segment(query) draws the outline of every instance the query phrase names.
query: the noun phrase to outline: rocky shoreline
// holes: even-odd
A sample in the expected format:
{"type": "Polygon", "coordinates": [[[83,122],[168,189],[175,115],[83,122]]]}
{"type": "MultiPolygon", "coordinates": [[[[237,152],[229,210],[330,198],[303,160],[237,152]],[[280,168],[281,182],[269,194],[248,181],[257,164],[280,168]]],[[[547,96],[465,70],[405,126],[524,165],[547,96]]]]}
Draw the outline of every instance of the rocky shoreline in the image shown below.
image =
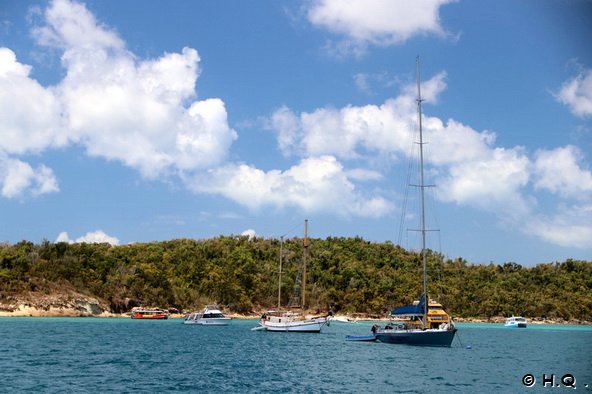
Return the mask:
{"type": "MultiPolygon", "coordinates": [[[[19,296],[11,296],[0,300],[0,317],[114,317],[129,318],[131,313],[111,313],[109,305],[105,301],[77,293],[73,292],[67,294],[43,294],[31,293],[19,296]]],[[[334,320],[345,322],[370,321],[387,321],[387,318],[374,315],[368,315],[356,313],[351,315],[336,315],[334,320]]],[[[528,323],[533,324],[557,324],[580,325],[592,325],[592,321],[534,318],[528,317],[528,323]]],[[[487,319],[455,317],[454,321],[460,323],[493,323],[497,324],[504,323],[506,317],[498,316],[487,319]]],[[[263,311],[246,314],[240,314],[229,312],[228,316],[237,319],[251,319],[258,318],[263,311]]],[[[170,318],[184,318],[184,312],[170,311],[170,318]]]]}
{"type": "Polygon", "coordinates": [[[10,296],[0,300],[0,316],[21,316],[44,317],[88,317],[92,316],[103,317],[111,317],[117,315],[109,312],[109,305],[103,301],[74,292],[66,294],[50,294],[30,292],[26,294],[17,296],[10,296]]]}

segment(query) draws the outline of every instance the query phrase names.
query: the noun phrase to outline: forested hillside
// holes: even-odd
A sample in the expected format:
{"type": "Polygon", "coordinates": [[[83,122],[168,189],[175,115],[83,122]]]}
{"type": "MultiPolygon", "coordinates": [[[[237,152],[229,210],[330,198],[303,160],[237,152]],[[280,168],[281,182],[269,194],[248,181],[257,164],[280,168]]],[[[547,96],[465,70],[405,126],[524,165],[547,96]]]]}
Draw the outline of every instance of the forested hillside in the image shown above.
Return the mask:
{"type": "MultiPolygon", "coordinates": [[[[39,244],[23,241],[14,245],[0,244],[0,299],[30,292],[49,292],[62,287],[105,300],[116,314],[138,304],[190,310],[214,301],[238,313],[275,305],[277,298],[280,240],[271,239],[225,236],[206,240],[180,239],[170,241],[114,246],[108,244],[62,243],[43,242],[39,244]]],[[[445,260],[437,253],[428,253],[429,284],[432,298],[437,298],[454,317],[488,318],[495,316],[521,315],[540,318],[592,321],[592,262],[570,260],[525,267],[515,263],[480,265],[473,265],[461,259],[445,260]]],[[[331,306],[336,312],[384,315],[394,307],[409,303],[421,295],[420,255],[389,243],[371,243],[359,238],[310,239],[308,266],[307,304],[310,308],[326,310],[331,306]]],[[[301,237],[285,240],[283,247],[282,303],[288,303],[301,268],[303,250],[301,237]]]]}

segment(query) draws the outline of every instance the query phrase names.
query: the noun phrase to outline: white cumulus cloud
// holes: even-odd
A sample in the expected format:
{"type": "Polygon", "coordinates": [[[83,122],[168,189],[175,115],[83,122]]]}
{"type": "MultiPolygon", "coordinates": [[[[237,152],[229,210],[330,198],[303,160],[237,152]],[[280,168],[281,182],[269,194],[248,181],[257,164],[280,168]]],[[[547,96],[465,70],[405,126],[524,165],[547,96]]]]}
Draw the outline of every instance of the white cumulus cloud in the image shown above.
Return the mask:
{"type": "Polygon", "coordinates": [[[535,174],[535,187],[547,190],[565,197],[569,197],[582,200],[592,198],[592,172],[580,166],[583,155],[577,147],[570,145],[558,148],[551,150],[540,150],[536,152],[534,164],[535,174]]]}
{"type": "Polygon", "coordinates": [[[523,194],[523,189],[529,182],[529,160],[519,148],[509,149],[495,148],[489,150],[481,157],[470,160],[456,162],[449,167],[445,175],[438,179],[439,195],[442,200],[475,206],[482,209],[506,214],[511,213],[515,216],[521,216],[530,212],[529,203],[523,194]]]}
{"type": "Polygon", "coordinates": [[[0,125],[0,152],[15,155],[41,151],[49,147],[63,146],[69,139],[62,127],[59,101],[51,89],[44,88],[37,82],[29,77],[31,67],[18,62],[15,53],[8,48],[0,47],[0,117],[2,121],[0,125]]]}
{"type": "MultiPolygon", "coordinates": [[[[54,86],[44,87],[30,77],[31,66],[20,63],[13,51],[8,48],[0,48],[0,131],[0,157],[4,161],[3,196],[10,197],[19,194],[18,190],[26,190],[23,171],[14,171],[14,156],[75,144],[83,146],[89,155],[117,161],[140,172],[146,178],[173,175],[185,171],[195,171],[220,164],[225,158],[237,134],[228,124],[224,101],[217,98],[197,100],[195,87],[199,74],[200,56],[194,48],[183,48],[180,53],[166,53],[155,59],[141,60],[127,49],[125,43],[115,31],[100,23],[82,4],[67,0],[54,0],[44,12],[42,24],[33,29],[33,35],[41,47],[48,47],[61,52],[61,62],[66,72],[65,77],[54,86]]],[[[38,193],[57,190],[47,185],[36,189],[38,193]]],[[[47,176],[54,176],[50,169],[41,167],[47,176]]]]}
{"type": "Polygon", "coordinates": [[[49,168],[43,165],[33,168],[30,164],[15,159],[7,158],[0,156],[0,194],[6,198],[12,198],[21,197],[27,194],[35,196],[59,191],[58,183],[53,171],[49,168]]]}
{"type": "Polygon", "coordinates": [[[219,99],[194,101],[186,108],[186,103],[196,97],[195,86],[199,73],[199,55],[195,49],[185,47],[181,53],[167,53],[157,59],[140,61],[126,49],[124,44],[115,33],[97,23],[91,15],[79,5],[65,0],[58,0],[46,12],[47,26],[36,30],[39,43],[50,43],[63,49],[62,62],[68,73],[56,89],[64,105],[68,129],[74,138],[85,146],[89,154],[119,161],[130,167],[138,169],[145,177],[152,178],[177,170],[193,170],[215,164],[223,160],[236,134],[228,125],[224,103],[219,99]],[[76,38],[80,34],[85,34],[85,39],[76,38]]]}
{"type": "Polygon", "coordinates": [[[86,233],[84,236],[80,237],[75,240],[71,240],[67,232],[62,232],[57,236],[56,242],[79,243],[108,243],[112,245],[119,245],[119,240],[115,237],[109,236],[104,232],[100,230],[95,231],[86,233]]]}
{"type": "MultiPolygon", "coordinates": [[[[570,146],[538,151],[531,155],[522,146],[508,147],[496,146],[496,134],[486,130],[480,132],[454,119],[443,120],[428,116],[424,110],[423,125],[425,147],[429,160],[426,167],[432,180],[438,185],[437,197],[441,200],[471,207],[495,214],[501,222],[557,244],[580,247],[592,228],[592,220],[562,220],[561,211],[574,218],[578,202],[590,201],[592,186],[592,174],[583,162],[583,157],[577,148],[570,146]],[[543,213],[538,210],[538,196],[533,192],[545,189],[561,198],[553,208],[555,213],[543,213]],[[554,228],[562,229],[572,236],[562,238],[554,228]]],[[[372,163],[377,156],[392,158],[410,157],[415,154],[410,148],[417,143],[417,114],[415,100],[415,85],[404,86],[399,96],[386,100],[382,105],[348,106],[341,108],[320,108],[298,114],[284,106],[270,117],[268,126],[278,134],[278,148],[287,156],[321,157],[325,155],[341,162],[339,166],[343,168],[352,161],[372,163]]],[[[443,71],[421,85],[427,102],[437,103],[439,95],[446,87],[445,80],[446,75],[443,71]]],[[[381,180],[372,170],[340,170],[340,176],[347,175],[347,184],[362,180],[381,180]]],[[[260,179],[269,181],[273,175],[282,179],[292,171],[284,173],[259,172],[260,179]]],[[[333,187],[335,191],[349,195],[346,187],[333,187]]],[[[268,191],[257,194],[268,199],[274,194],[268,191]]],[[[353,199],[342,199],[352,207],[356,205],[353,199]]],[[[261,204],[254,199],[255,206],[261,204]]]]}
{"type": "Polygon", "coordinates": [[[446,33],[440,22],[439,13],[439,8],[455,0],[418,0],[414,1],[396,0],[318,0],[312,2],[307,10],[307,18],[313,24],[346,37],[338,46],[346,50],[355,52],[360,50],[360,47],[368,44],[384,46],[402,43],[415,35],[426,34],[445,35],[446,33]]]}
{"type": "Polygon", "coordinates": [[[568,106],[569,110],[575,115],[581,117],[587,117],[592,115],[592,69],[585,70],[582,70],[578,75],[564,83],[559,91],[555,96],[558,101],[568,106]]]}
{"type": "MultiPolygon", "coordinates": [[[[248,164],[226,163],[228,152],[238,134],[230,127],[224,101],[219,98],[197,98],[196,84],[200,75],[200,57],[197,50],[188,47],[150,59],[141,59],[129,50],[117,32],[96,19],[83,4],[69,0],[55,0],[50,2],[33,34],[39,46],[60,54],[65,77],[52,86],[44,87],[32,77],[31,66],[21,63],[13,50],[0,46],[0,196],[10,199],[59,191],[57,178],[52,169],[43,164],[31,165],[19,157],[73,145],[81,146],[89,155],[122,163],[150,179],[178,175],[193,192],[221,195],[253,210],[295,207],[304,211],[374,217],[387,214],[395,208],[380,192],[359,184],[384,181],[381,164],[408,157],[416,139],[417,126],[414,84],[402,88],[401,94],[378,105],[346,106],[342,108],[325,107],[299,113],[282,106],[265,123],[276,133],[278,148],[287,157],[296,157],[299,162],[286,169],[260,169],[248,164]]],[[[423,125],[430,159],[428,170],[443,191],[437,195],[444,201],[467,205],[500,215],[540,238],[565,246],[588,247],[592,225],[590,202],[592,175],[579,150],[572,146],[536,151],[532,156],[522,147],[496,147],[496,133],[476,130],[458,120],[434,118],[424,113],[423,125]],[[536,191],[547,191],[559,200],[552,213],[538,213],[536,191]]],[[[345,37],[343,46],[350,49],[397,44],[419,34],[447,35],[439,20],[439,9],[452,0],[317,0],[306,4],[309,22],[345,37]]],[[[563,85],[555,97],[579,117],[592,115],[592,70],[584,70],[563,85]]],[[[446,89],[446,72],[442,72],[422,83],[422,92],[426,103],[436,104],[441,93],[446,89]]],[[[99,230],[78,238],[75,242],[119,242],[99,230]]],[[[360,88],[369,89],[368,77],[360,73],[356,80],[360,88]]],[[[57,238],[71,243],[67,232],[57,238]]]]}
{"type": "MultiPolygon", "coordinates": [[[[411,88],[407,87],[401,95],[393,99],[386,100],[383,105],[347,106],[341,109],[331,108],[320,108],[313,111],[296,114],[286,107],[280,108],[269,118],[268,126],[278,134],[278,148],[286,155],[295,154],[305,156],[333,155],[341,159],[353,159],[364,155],[368,152],[375,154],[386,154],[394,152],[405,152],[410,146],[412,133],[416,128],[417,121],[414,94],[411,88]]],[[[442,72],[422,84],[426,102],[437,102],[438,96],[446,87],[445,81],[446,73],[442,72]]]]}
{"type": "Polygon", "coordinates": [[[583,249],[590,249],[592,237],[592,204],[582,204],[584,205],[562,206],[555,213],[548,215],[538,215],[523,223],[527,226],[523,229],[526,233],[533,234],[547,241],[566,247],[573,247],[583,249]]]}
{"type": "Polygon", "coordinates": [[[242,236],[246,236],[250,239],[253,239],[257,235],[255,230],[251,229],[247,229],[241,233],[242,236]]]}
{"type": "Polygon", "coordinates": [[[46,25],[34,29],[33,33],[37,38],[40,44],[65,49],[76,47],[83,47],[100,49],[108,47],[122,49],[126,46],[116,33],[100,25],[92,13],[89,12],[83,4],[67,0],[54,0],[45,12],[46,25]]]}
{"type": "Polygon", "coordinates": [[[327,212],[344,216],[379,216],[389,212],[392,208],[391,204],[383,198],[363,195],[349,179],[342,165],[333,156],[325,155],[324,156],[307,158],[285,171],[273,170],[267,172],[245,164],[237,165],[232,164],[210,170],[205,174],[187,180],[189,186],[198,193],[220,194],[253,210],[269,207],[282,209],[289,206],[299,208],[306,212],[327,212]]]}

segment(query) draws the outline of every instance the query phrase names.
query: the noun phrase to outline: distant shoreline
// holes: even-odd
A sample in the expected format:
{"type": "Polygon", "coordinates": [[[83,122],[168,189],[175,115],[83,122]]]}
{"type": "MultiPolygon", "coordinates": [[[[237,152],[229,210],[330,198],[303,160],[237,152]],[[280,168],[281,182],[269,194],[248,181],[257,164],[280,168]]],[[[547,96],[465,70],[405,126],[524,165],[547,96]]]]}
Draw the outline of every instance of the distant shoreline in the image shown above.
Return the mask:
{"type": "MultiPolygon", "coordinates": [[[[30,293],[25,296],[18,296],[8,297],[0,301],[0,317],[87,317],[110,318],[131,318],[131,312],[117,313],[109,312],[111,306],[103,300],[72,292],[68,294],[55,293],[51,294],[30,293]]],[[[356,313],[335,313],[334,321],[348,322],[367,321],[385,322],[390,319],[386,316],[381,316],[376,314],[356,313]]],[[[524,316],[530,324],[581,325],[592,325],[592,321],[580,320],[548,319],[524,316]]],[[[500,324],[505,322],[506,316],[496,316],[491,318],[471,317],[452,317],[455,323],[489,323],[500,324]]],[[[266,309],[259,307],[249,313],[240,313],[224,310],[228,316],[235,319],[258,319],[266,309]]],[[[182,318],[191,311],[178,311],[172,308],[161,308],[169,313],[169,318],[182,318]]],[[[317,315],[326,314],[327,311],[319,311],[307,310],[307,314],[317,315]]],[[[157,307],[153,305],[149,307],[157,307]]]]}
{"type": "MultiPolygon", "coordinates": [[[[36,308],[32,306],[22,305],[12,310],[8,310],[0,307],[0,317],[79,317],[86,318],[90,317],[99,318],[130,318],[131,314],[129,312],[119,314],[107,312],[94,313],[88,308],[61,308],[57,307],[41,308],[36,308]]],[[[572,325],[592,325],[592,321],[588,321],[555,319],[531,318],[527,318],[529,324],[572,325]]],[[[356,316],[336,314],[334,317],[336,321],[349,322],[353,323],[357,322],[372,321],[389,321],[388,317],[379,318],[375,316],[364,316],[360,314],[354,314],[356,316]]],[[[484,318],[467,318],[459,317],[453,319],[457,323],[474,323],[503,324],[506,318],[499,316],[488,319],[484,318]]],[[[234,319],[258,319],[261,313],[242,314],[232,313],[227,313],[228,316],[234,319]]],[[[169,318],[183,318],[185,313],[170,313],[169,318]]]]}

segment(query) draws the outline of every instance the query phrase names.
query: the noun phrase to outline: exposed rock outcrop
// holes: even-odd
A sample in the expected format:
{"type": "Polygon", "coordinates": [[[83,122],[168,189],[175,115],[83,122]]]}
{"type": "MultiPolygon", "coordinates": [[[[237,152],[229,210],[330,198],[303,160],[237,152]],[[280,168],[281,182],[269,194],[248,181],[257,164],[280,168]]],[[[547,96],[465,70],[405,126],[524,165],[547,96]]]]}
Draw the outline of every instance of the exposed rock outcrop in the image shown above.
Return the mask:
{"type": "Polygon", "coordinates": [[[104,301],[75,292],[47,294],[43,293],[30,292],[16,296],[9,296],[0,300],[0,315],[7,316],[56,316],[75,317],[98,316],[111,316],[109,305],[104,301]]]}

